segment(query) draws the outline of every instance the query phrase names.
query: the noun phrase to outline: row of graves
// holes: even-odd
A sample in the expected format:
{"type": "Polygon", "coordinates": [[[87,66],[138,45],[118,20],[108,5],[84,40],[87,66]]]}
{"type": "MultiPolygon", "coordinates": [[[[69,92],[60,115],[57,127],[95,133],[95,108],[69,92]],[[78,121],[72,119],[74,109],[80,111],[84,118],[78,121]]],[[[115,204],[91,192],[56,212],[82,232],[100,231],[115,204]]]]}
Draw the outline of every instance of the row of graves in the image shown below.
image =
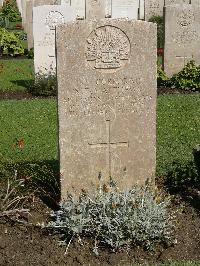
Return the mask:
{"type": "Polygon", "coordinates": [[[124,18],[148,21],[152,16],[164,16],[165,20],[165,31],[164,64],[164,70],[169,77],[178,72],[185,66],[187,62],[193,59],[198,65],[200,62],[200,53],[198,48],[200,36],[199,24],[200,0],[123,0],[34,0],[18,0],[17,2],[22,15],[22,19],[23,25],[28,37],[28,49],[34,48],[35,58],[35,73],[44,72],[55,71],[56,67],[55,46],[55,29],[57,25],[74,21],[88,21],[94,19],[102,19],[106,18],[113,19],[124,18]]]}
{"type": "MultiPolygon", "coordinates": [[[[137,20],[142,1],[121,0],[117,1],[88,0],[68,1],[50,1],[45,5],[47,1],[35,0],[26,2],[26,8],[22,9],[24,26],[29,36],[30,48],[32,41],[34,46],[34,61],[36,73],[56,73],[58,84],[59,143],[62,191],[62,195],[66,195],[66,191],[78,193],[83,189],[92,192],[100,180],[105,184],[109,183],[112,178],[122,190],[130,188],[135,184],[144,184],[147,179],[154,181],[156,162],[156,104],[157,90],[156,86],[157,68],[157,58],[156,25],[142,20],[137,20]]],[[[181,69],[187,60],[192,58],[199,64],[200,58],[199,44],[200,34],[200,7],[196,4],[188,3],[174,4],[175,1],[170,1],[170,5],[165,5],[165,56],[164,63],[167,74],[171,75],[181,69]]],[[[151,8],[161,5],[161,0],[147,2],[151,8]]]]}

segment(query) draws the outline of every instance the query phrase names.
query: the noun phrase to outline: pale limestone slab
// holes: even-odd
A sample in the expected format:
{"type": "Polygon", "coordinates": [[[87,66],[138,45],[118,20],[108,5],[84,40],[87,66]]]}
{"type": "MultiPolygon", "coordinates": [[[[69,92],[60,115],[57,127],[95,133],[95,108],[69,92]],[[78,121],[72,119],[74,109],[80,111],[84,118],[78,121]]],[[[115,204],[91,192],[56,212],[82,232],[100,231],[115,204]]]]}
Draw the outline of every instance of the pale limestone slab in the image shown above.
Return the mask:
{"type": "Polygon", "coordinates": [[[63,5],[64,4],[70,6],[71,4],[71,0],[61,0],[61,3],[59,4],[63,5]]]}
{"type": "Polygon", "coordinates": [[[149,19],[153,16],[163,16],[163,10],[164,4],[164,0],[145,0],[145,20],[148,21],[149,21],[149,19]]]}
{"type": "Polygon", "coordinates": [[[192,0],[165,0],[165,6],[169,5],[178,4],[190,4],[190,1],[192,0]]]}
{"type": "Polygon", "coordinates": [[[55,30],[56,26],[68,22],[75,20],[76,16],[72,8],[68,7],[64,5],[44,5],[42,6],[33,7],[33,24],[34,46],[34,61],[35,73],[42,73],[44,74],[55,73],[56,67],[55,42],[55,30]]]}
{"type": "Polygon", "coordinates": [[[86,3],[85,1],[87,0],[71,0],[71,6],[74,10],[76,14],[77,18],[78,19],[83,20],[81,19],[85,19],[86,15],[86,3]]]}
{"type": "Polygon", "coordinates": [[[52,5],[56,4],[56,0],[29,0],[31,1],[27,1],[26,8],[26,25],[27,33],[28,49],[31,50],[29,49],[33,48],[33,7],[45,5],[52,5]]]}
{"type": "MultiPolygon", "coordinates": [[[[28,0],[21,0],[21,4],[22,12],[21,14],[22,18],[22,24],[25,32],[27,32],[26,17],[26,5],[28,0]]],[[[31,1],[33,0],[29,0],[31,1]]]]}
{"type": "Polygon", "coordinates": [[[175,5],[171,6],[166,6],[164,10],[165,10],[165,34],[164,65],[164,69],[167,75],[171,77],[174,74],[180,71],[190,60],[194,59],[197,64],[200,64],[200,51],[199,47],[200,41],[200,7],[193,5],[175,5]]]}
{"type": "Polygon", "coordinates": [[[21,4],[22,0],[16,0],[17,6],[20,13],[22,14],[22,2],[21,4]]]}
{"type": "Polygon", "coordinates": [[[191,4],[194,5],[200,5],[200,0],[191,0],[191,4]]]}
{"type": "Polygon", "coordinates": [[[105,19],[100,21],[89,21],[85,23],[80,21],[57,27],[56,34],[58,93],[59,133],[61,179],[62,197],[66,197],[66,193],[80,193],[82,189],[91,193],[98,187],[100,178],[102,183],[108,185],[111,177],[121,190],[129,189],[135,184],[144,184],[147,178],[151,179],[155,176],[156,156],[156,55],[156,24],[141,21],[121,19],[115,20],[105,19]]]}
{"type": "Polygon", "coordinates": [[[112,0],[105,0],[105,10],[106,8],[105,13],[106,14],[105,17],[107,18],[111,18],[112,16],[112,0]]]}
{"type": "Polygon", "coordinates": [[[139,18],[140,20],[144,20],[145,18],[145,0],[139,0],[139,18]]]}
{"type": "Polygon", "coordinates": [[[139,4],[139,0],[123,0],[125,1],[119,0],[112,0],[112,18],[125,18],[134,19],[138,19],[139,4]]]}
{"type": "Polygon", "coordinates": [[[92,19],[102,19],[106,17],[106,0],[86,0],[86,18],[87,20],[92,19]]]}

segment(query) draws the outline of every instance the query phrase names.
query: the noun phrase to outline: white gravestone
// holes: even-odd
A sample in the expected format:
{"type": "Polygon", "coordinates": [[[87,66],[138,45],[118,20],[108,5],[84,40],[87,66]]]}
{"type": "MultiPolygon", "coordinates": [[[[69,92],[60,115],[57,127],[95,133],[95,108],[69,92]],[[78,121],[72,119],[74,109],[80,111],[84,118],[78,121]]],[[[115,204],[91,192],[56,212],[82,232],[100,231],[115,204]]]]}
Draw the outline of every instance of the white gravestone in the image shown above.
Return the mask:
{"type": "Polygon", "coordinates": [[[125,18],[134,19],[138,19],[139,1],[140,0],[124,0],[126,1],[118,0],[112,0],[112,18],[125,18]]]}
{"type": "Polygon", "coordinates": [[[86,4],[85,0],[71,0],[71,6],[74,10],[76,14],[76,18],[79,19],[85,19],[86,15],[86,4]]]}
{"type": "Polygon", "coordinates": [[[145,0],[145,20],[148,21],[149,21],[149,19],[153,16],[163,16],[164,0],[145,0]]]}
{"type": "Polygon", "coordinates": [[[145,16],[145,0],[139,0],[139,18],[140,20],[144,20],[145,16]]]}
{"type": "Polygon", "coordinates": [[[33,8],[33,24],[34,46],[34,59],[35,73],[41,73],[46,74],[55,73],[56,67],[55,42],[55,30],[56,26],[68,22],[75,20],[76,17],[73,9],[64,5],[63,6],[59,5],[46,5],[33,8]]]}
{"type": "Polygon", "coordinates": [[[19,12],[22,14],[22,2],[21,4],[22,0],[18,0],[16,1],[19,12]]]}
{"type": "Polygon", "coordinates": [[[167,75],[170,77],[174,74],[182,70],[182,68],[191,60],[195,60],[196,64],[200,64],[200,10],[200,6],[191,5],[174,5],[165,7],[165,36],[164,59],[164,69],[167,75]]]}
{"type": "Polygon", "coordinates": [[[165,0],[165,6],[169,5],[180,4],[190,4],[190,0],[165,0]]]}
{"type": "Polygon", "coordinates": [[[102,19],[106,17],[106,4],[105,0],[86,0],[86,19],[102,19]]]}

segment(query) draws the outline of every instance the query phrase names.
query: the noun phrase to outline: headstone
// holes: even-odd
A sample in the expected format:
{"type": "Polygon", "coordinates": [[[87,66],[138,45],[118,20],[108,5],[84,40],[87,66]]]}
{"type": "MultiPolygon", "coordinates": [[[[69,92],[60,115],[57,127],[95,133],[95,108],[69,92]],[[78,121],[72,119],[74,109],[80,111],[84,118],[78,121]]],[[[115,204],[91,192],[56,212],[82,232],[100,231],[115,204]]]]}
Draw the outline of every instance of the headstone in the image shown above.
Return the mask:
{"type": "Polygon", "coordinates": [[[145,18],[145,0],[139,0],[139,18],[140,20],[144,20],[145,18]]]}
{"type": "Polygon", "coordinates": [[[164,61],[164,68],[167,75],[171,77],[174,74],[178,72],[191,60],[195,60],[197,64],[200,64],[200,51],[199,47],[200,39],[200,19],[199,21],[200,13],[200,7],[191,5],[175,5],[171,6],[165,6],[165,38],[164,61]]]}
{"type": "Polygon", "coordinates": [[[156,24],[124,19],[113,20],[105,19],[83,23],[79,21],[74,23],[57,27],[56,34],[57,54],[58,101],[60,157],[62,196],[66,197],[67,191],[73,193],[80,193],[82,189],[91,192],[95,190],[99,184],[99,179],[104,184],[108,184],[111,178],[121,190],[129,189],[135,184],[144,184],[147,178],[154,178],[156,161],[156,38],[156,24]]]}
{"type": "Polygon", "coordinates": [[[165,0],[165,6],[169,5],[180,4],[190,4],[190,0],[165,0]]]}
{"type": "Polygon", "coordinates": [[[191,0],[191,4],[194,5],[200,5],[200,0],[191,0]]]}
{"type": "Polygon", "coordinates": [[[86,0],[86,19],[100,19],[105,18],[106,14],[106,4],[105,0],[86,0]]]}
{"type": "Polygon", "coordinates": [[[112,16],[112,0],[105,0],[105,17],[107,18],[111,18],[112,16]]]}
{"type": "Polygon", "coordinates": [[[22,14],[22,2],[21,4],[22,0],[18,0],[16,1],[19,12],[22,14]]]}
{"type": "Polygon", "coordinates": [[[87,0],[71,0],[71,6],[74,10],[76,14],[77,19],[81,19],[79,20],[85,19],[86,15],[86,3],[85,1],[87,0]]]}
{"type": "Polygon", "coordinates": [[[70,6],[71,4],[71,0],[61,0],[61,3],[59,4],[64,5],[62,4],[70,6]]]}
{"type": "Polygon", "coordinates": [[[134,19],[138,19],[139,1],[140,0],[123,0],[125,1],[119,0],[112,0],[112,18],[125,18],[134,19]]]}
{"type": "Polygon", "coordinates": [[[3,6],[4,0],[0,0],[0,8],[3,6]]]}
{"type": "Polygon", "coordinates": [[[34,48],[33,47],[33,7],[45,5],[51,5],[55,4],[56,0],[29,0],[31,1],[27,1],[26,8],[26,25],[27,33],[28,49],[34,48]]]}
{"type": "MultiPolygon", "coordinates": [[[[27,32],[26,21],[26,8],[27,0],[21,0],[21,4],[22,12],[21,14],[22,18],[22,24],[25,32],[27,32]]],[[[33,0],[29,0],[31,1],[33,0]]]]}
{"type": "Polygon", "coordinates": [[[33,23],[34,45],[34,59],[35,73],[46,74],[51,74],[55,73],[56,68],[55,45],[55,30],[56,26],[68,22],[75,20],[75,14],[71,8],[64,5],[46,5],[33,8],[33,23]]]}
{"type": "Polygon", "coordinates": [[[148,21],[149,21],[150,18],[154,16],[163,16],[163,10],[164,4],[164,0],[145,0],[145,20],[148,21]]]}

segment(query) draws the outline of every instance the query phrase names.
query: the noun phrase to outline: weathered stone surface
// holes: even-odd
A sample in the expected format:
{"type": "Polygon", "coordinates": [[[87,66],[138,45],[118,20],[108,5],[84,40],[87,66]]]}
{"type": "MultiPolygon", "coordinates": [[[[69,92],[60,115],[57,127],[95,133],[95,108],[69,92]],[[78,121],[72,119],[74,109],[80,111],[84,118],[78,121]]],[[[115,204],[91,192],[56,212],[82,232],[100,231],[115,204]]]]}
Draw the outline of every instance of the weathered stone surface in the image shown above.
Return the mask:
{"type": "Polygon", "coordinates": [[[34,48],[33,47],[33,7],[45,5],[52,5],[56,4],[56,0],[29,0],[31,1],[27,1],[26,8],[26,25],[27,33],[28,49],[34,48]]]}
{"type": "Polygon", "coordinates": [[[164,0],[145,0],[145,20],[147,21],[153,16],[163,16],[163,10],[164,4],[164,0]]]}
{"type": "Polygon", "coordinates": [[[44,6],[33,7],[33,23],[34,45],[34,59],[35,73],[42,73],[46,74],[50,73],[55,73],[56,66],[55,47],[55,27],[60,24],[63,24],[67,22],[75,20],[75,14],[72,8],[64,5],[42,5],[44,6]]]}
{"type": "Polygon", "coordinates": [[[164,68],[167,75],[171,76],[181,70],[185,66],[187,62],[193,59],[200,65],[200,51],[199,47],[200,39],[200,19],[199,21],[200,13],[200,9],[198,6],[188,5],[174,5],[172,6],[166,6],[164,10],[165,10],[165,31],[164,68]]]}
{"type": "Polygon", "coordinates": [[[139,3],[139,18],[140,20],[144,20],[145,18],[145,0],[140,0],[139,3]]]}
{"type": "Polygon", "coordinates": [[[25,32],[27,32],[26,21],[26,8],[27,0],[21,0],[21,4],[22,12],[21,14],[22,18],[22,24],[25,32]]]}
{"type": "Polygon", "coordinates": [[[191,4],[194,5],[200,5],[200,0],[191,0],[191,4]]]}
{"type": "Polygon", "coordinates": [[[139,0],[123,0],[125,1],[117,0],[112,0],[112,18],[125,18],[134,19],[138,19],[139,4],[139,0]]]}
{"type": "Polygon", "coordinates": [[[190,0],[165,0],[165,6],[169,5],[178,4],[190,4],[190,0]]]}
{"type": "Polygon", "coordinates": [[[106,14],[106,0],[86,0],[86,19],[101,19],[105,18],[106,14]]]}
{"type": "Polygon", "coordinates": [[[100,178],[103,183],[107,184],[111,177],[121,189],[131,188],[135,183],[144,184],[146,178],[153,178],[155,173],[156,154],[155,150],[156,142],[156,24],[133,20],[109,20],[91,21],[84,23],[80,21],[57,27],[56,33],[57,47],[58,106],[59,118],[59,132],[62,196],[66,197],[66,191],[79,193],[83,189],[90,192],[95,190],[100,178]]]}
{"type": "Polygon", "coordinates": [[[86,5],[85,0],[71,0],[71,6],[74,10],[76,14],[77,19],[85,19],[86,15],[86,5]]]}

